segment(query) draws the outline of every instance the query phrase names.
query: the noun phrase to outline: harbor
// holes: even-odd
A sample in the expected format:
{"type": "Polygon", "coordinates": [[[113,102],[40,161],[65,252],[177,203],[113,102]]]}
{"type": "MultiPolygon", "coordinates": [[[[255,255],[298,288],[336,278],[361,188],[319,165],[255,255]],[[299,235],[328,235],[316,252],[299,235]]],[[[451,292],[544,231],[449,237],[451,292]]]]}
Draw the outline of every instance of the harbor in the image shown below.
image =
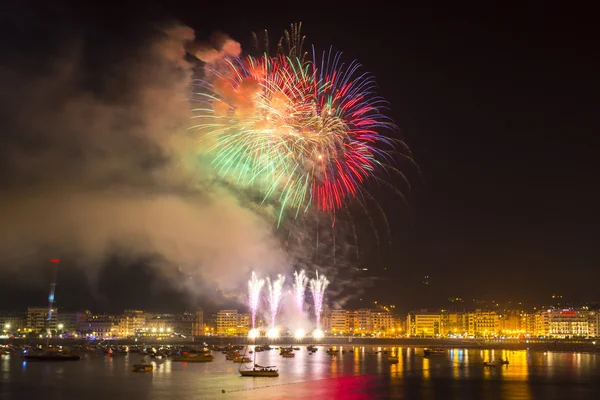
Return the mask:
{"type": "MultiPolygon", "coordinates": [[[[279,398],[285,393],[295,394],[295,398],[339,398],[343,392],[350,399],[385,398],[402,398],[418,391],[420,398],[427,398],[427,390],[447,391],[463,398],[479,398],[491,390],[501,390],[514,398],[539,398],[524,396],[537,390],[555,390],[558,398],[565,395],[581,382],[591,382],[600,370],[600,355],[575,353],[514,350],[438,348],[427,357],[423,348],[363,346],[310,346],[266,345],[261,343],[259,352],[254,346],[199,346],[129,347],[127,353],[121,345],[106,344],[70,349],[72,353],[80,355],[81,360],[69,362],[28,362],[23,353],[13,352],[1,356],[2,395],[19,393],[20,398],[34,398],[42,396],[47,399],[78,398],[83,393],[91,400],[114,396],[123,397],[152,398],[152,393],[173,397],[194,399],[279,398]],[[207,362],[176,361],[187,350],[189,357],[198,357],[192,354],[209,354],[214,358],[207,362]],[[240,371],[256,371],[262,368],[278,372],[269,376],[244,375],[240,371]],[[250,358],[251,362],[237,363],[227,357],[232,354],[250,358]],[[284,357],[285,352],[292,352],[294,357],[284,357]],[[505,366],[500,360],[509,362],[505,366]]],[[[600,393],[600,388],[590,383],[588,393],[600,393]]],[[[593,397],[570,397],[572,399],[593,397]]]]}

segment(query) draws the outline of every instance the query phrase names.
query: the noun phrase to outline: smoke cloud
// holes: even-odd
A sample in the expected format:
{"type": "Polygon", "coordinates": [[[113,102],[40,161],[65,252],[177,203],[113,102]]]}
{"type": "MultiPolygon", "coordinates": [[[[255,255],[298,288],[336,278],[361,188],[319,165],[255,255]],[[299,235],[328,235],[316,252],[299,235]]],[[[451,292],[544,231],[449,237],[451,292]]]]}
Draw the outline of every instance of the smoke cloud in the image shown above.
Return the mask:
{"type": "Polygon", "coordinates": [[[193,43],[187,45],[189,53],[205,63],[212,64],[224,59],[238,56],[241,54],[242,50],[240,43],[234,40],[226,34],[218,32],[213,35],[210,41],[200,41],[193,43]]]}
{"type": "MultiPolygon", "coordinates": [[[[0,118],[2,125],[0,140],[4,155],[0,161],[0,248],[4,272],[36,277],[35,265],[45,265],[50,258],[67,258],[84,268],[91,279],[95,278],[101,265],[111,253],[118,251],[137,256],[154,256],[153,263],[172,284],[186,288],[193,295],[214,297],[215,289],[225,297],[239,299],[239,289],[253,268],[267,274],[288,267],[287,257],[272,233],[272,225],[259,214],[243,206],[227,189],[215,184],[210,171],[193,158],[195,140],[185,135],[189,120],[189,88],[193,65],[186,61],[186,50],[194,40],[193,30],[178,23],[147,27],[132,39],[93,48],[85,30],[74,35],[56,35],[54,46],[29,50],[27,57],[7,55],[0,64],[0,118]],[[25,68],[35,59],[37,67],[25,68]]],[[[232,55],[241,50],[231,39],[219,36],[219,54],[232,55]]]]}
{"type": "MultiPolygon", "coordinates": [[[[335,218],[309,213],[274,230],[275,207],[240,195],[239,191],[218,180],[199,155],[197,138],[187,130],[190,124],[190,86],[198,59],[217,70],[227,58],[240,55],[241,45],[223,33],[214,34],[209,42],[197,42],[193,30],[179,23],[159,23],[128,26],[108,32],[96,27],[64,25],[44,29],[45,43],[39,44],[39,32],[27,34],[18,41],[6,44],[0,64],[0,147],[4,151],[0,161],[0,251],[3,255],[0,272],[12,282],[24,281],[30,286],[50,259],[58,258],[86,272],[92,292],[108,262],[117,269],[142,260],[158,271],[163,281],[189,295],[191,304],[213,302],[246,304],[246,283],[253,269],[262,277],[284,273],[290,280],[292,268],[306,269],[311,277],[317,269],[333,282],[326,299],[338,299],[336,307],[362,290],[352,274],[355,269],[347,260],[358,258],[356,232],[339,215],[335,218]]],[[[7,32],[22,23],[21,19],[2,26],[7,32]]],[[[39,16],[28,21],[38,27],[44,19],[39,16]]],[[[47,280],[39,279],[40,288],[47,286],[47,280]]],[[[256,90],[250,85],[244,91],[256,90]]],[[[290,308],[284,298],[284,309],[290,308]]],[[[106,293],[95,295],[106,298],[106,293]]]]}

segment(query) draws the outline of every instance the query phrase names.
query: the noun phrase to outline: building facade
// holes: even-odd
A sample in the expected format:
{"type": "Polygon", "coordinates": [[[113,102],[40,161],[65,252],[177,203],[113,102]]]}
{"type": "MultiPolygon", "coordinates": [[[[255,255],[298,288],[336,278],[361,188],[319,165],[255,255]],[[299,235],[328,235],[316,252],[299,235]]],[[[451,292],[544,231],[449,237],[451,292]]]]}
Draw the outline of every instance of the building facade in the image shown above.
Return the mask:
{"type": "Polygon", "coordinates": [[[388,333],[392,330],[393,326],[393,317],[391,312],[379,309],[374,309],[376,310],[371,310],[371,328],[373,333],[379,335],[384,335],[388,333]]]}
{"type": "Polygon", "coordinates": [[[468,331],[467,324],[467,313],[461,312],[450,312],[443,310],[440,314],[440,331],[443,336],[466,336],[468,331]]]}
{"type": "Polygon", "coordinates": [[[238,314],[238,310],[229,309],[227,310],[220,310],[217,314],[216,320],[217,330],[217,335],[233,335],[237,334],[237,329],[239,317],[238,314]]]}
{"type": "Polygon", "coordinates": [[[330,320],[328,328],[326,331],[336,334],[346,334],[349,330],[347,314],[347,310],[331,310],[329,316],[330,320]]]}
{"type": "Polygon", "coordinates": [[[547,311],[548,317],[548,336],[555,338],[579,338],[596,337],[598,333],[597,328],[597,312],[586,310],[563,309],[561,310],[551,310],[547,311]]]}
{"type": "Polygon", "coordinates": [[[0,315],[0,331],[8,333],[20,333],[25,331],[26,327],[26,317],[23,315],[15,315],[10,314],[6,315],[0,315]]]}
{"type": "Polygon", "coordinates": [[[195,336],[201,336],[205,335],[204,322],[204,313],[202,309],[200,309],[195,312],[195,318],[192,330],[192,335],[195,336]]]}
{"type": "Polygon", "coordinates": [[[441,335],[441,314],[439,313],[422,311],[420,312],[412,312],[407,315],[407,335],[421,337],[436,337],[441,335]]]}
{"type": "Polygon", "coordinates": [[[50,330],[57,330],[58,312],[57,308],[52,309],[50,319],[48,319],[48,315],[49,311],[48,307],[28,307],[27,312],[27,319],[26,328],[31,332],[38,332],[50,330]]]}

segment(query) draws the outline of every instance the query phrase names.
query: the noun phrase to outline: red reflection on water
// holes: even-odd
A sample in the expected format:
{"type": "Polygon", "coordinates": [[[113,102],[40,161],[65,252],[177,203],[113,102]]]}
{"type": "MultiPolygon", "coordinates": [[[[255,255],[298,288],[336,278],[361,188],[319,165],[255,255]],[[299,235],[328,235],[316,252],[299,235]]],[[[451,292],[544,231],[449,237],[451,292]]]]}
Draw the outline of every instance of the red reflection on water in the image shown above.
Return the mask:
{"type": "Polygon", "coordinates": [[[363,400],[372,399],[374,393],[378,393],[382,388],[377,386],[378,382],[375,376],[371,375],[363,375],[361,376],[353,376],[331,379],[324,379],[311,381],[277,385],[277,384],[272,387],[257,388],[254,393],[256,398],[260,398],[263,400],[287,399],[302,400],[322,400],[326,399],[357,400],[363,400]]]}
{"type": "Polygon", "coordinates": [[[375,387],[373,377],[364,375],[362,376],[355,376],[335,379],[328,382],[329,390],[328,391],[332,397],[332,398],[346,400],[356,400],[371,399],[373,394],[371,390],[375,387]]]}

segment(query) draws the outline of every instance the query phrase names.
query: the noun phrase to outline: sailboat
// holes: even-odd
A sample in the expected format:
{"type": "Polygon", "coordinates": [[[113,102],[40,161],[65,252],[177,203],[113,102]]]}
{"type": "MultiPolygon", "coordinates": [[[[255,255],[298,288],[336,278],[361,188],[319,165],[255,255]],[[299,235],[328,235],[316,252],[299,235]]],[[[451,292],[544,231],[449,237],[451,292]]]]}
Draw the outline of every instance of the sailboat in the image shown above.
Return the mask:
{"type": "Polygon", "coordinates": [[[242,370],[242,365],[241,363],[239,371],[242,377],[278,377],[279,375],[278,370],[273,366],[263,366],[256,364],[256,351],[254,351],[253,356],[254,356],[253,361],[253,365],[252,369],[242,370]]]}

